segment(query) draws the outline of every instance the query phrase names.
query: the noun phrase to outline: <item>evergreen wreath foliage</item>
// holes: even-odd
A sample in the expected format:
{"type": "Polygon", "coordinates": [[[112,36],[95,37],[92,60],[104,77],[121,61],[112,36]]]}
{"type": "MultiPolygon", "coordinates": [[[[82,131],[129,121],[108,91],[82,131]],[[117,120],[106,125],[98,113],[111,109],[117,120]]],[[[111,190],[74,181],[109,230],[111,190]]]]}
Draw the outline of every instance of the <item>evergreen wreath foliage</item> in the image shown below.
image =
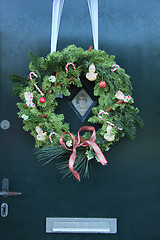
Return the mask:
{"type": "MultiPolygon", "coordinates": [[[[60,93],[66,96],[70,96],[70,86],[73,85],[77,88],[81,88],[83,86],[76,76],[78,76],[85,78],[90,65],[94,63],[96,69],[97,77],[95,81],[94,92],[94,96],[98,96],[98,103],[92,110],[92,116],[88,119],[88,123],[97,124],[101,126],[96,132],[97,139],[96,142],[102,151],[108,151],[110,145],[127,135],[133,140],[136,132],[137,124],[142,126],[142,121],[138,114],[139,112],[138,108],[133,106],[134,101],[132,97],[129,102],[126,103],[116,104],[117,100],[115,94],[119,91],[123,92],[126,95],[132,96],[132,87],[129,75],[126,74],[124,69],[119,67],[116,71],[112,71],[116,63],[114,60],[115,56],[109,56],[105,51],[99,50],[85,51],[81,48],[77,48],[75,45],[71,45],[61,51],[50,53],[45,57],[38,57],[32,54],[31,55],[31,61],[29,65],[29,70],[37,74],[38,78],[34,78],[31,82],[29,76],[25,78],[20,77],[15,74],[11,75],[11,79],[14,83],[13,88],[14,95],[19,96],[21,101],[17,103],[19,110],[18,114],[20,118],[23,118],[24,130],[30,132],[35,139],[35,147],[37,148],[39,159],[43,160],[47,163],[58,157],[68,154],[68,151],[60,147],[59,140],[63,132],[69,132],[69,124],[65,122],[63,113],[59,114],[54,113],[58,104],[56,98],[56,96],[60,93]],[[115,134],[115,138],[114,141],[106,141],[104,137],[108,123],[110,122],[122,129],[121,131],[116,127],[112,127],[112,135],[115,134]],[[26,106],[24,94],[26,92],[33,92],[33,102],[36,106],[32,108],[26,106]],[[39,126],[46,134],[46,141],[39,141],[37,138],[36,126],[39,126]],[[39,100],[41,96],[33,84],[37,84],[39,88],[43,91],[46,102],[42,103],[39,100]],[[68,62],[72,62],[76,67],[76,72],[71,65],[67,74],[65,70],[65,67],[68,62]],[[102,115],[101,119],[98,114],[101,110],[106,111],[110,106],[111,110],[108,115],[102,115]],[[98,86],[101,81],[106,82],[106,87],[102,88],[98,86]],[[49,135],[52,132],[56,132],[52,139],[52,144],[49,139],[49,135]],[[58,71],[58,76],[53,84],[51,78],[57,74],[58,71]],[[40,114],[47,114],[47,117],[39,117],[40,114]]],[[[77,154],[78,156],[75,163],[75,169],[79,170],[81,175],[88,176],[88,163],[91,158],[98,159],[93,151],[89,146],[84,149],[77,149],[77,154]]],[[[66,177],[70,172],[67,165],[61,165],[61,162],[59,166],[66,177]]],[[[90,132],[85,132],[82,138],[89,139],[90,135],[90,132]]],[[[68,134],[65,139],[66,142],[72,140],[68,134]]]]}

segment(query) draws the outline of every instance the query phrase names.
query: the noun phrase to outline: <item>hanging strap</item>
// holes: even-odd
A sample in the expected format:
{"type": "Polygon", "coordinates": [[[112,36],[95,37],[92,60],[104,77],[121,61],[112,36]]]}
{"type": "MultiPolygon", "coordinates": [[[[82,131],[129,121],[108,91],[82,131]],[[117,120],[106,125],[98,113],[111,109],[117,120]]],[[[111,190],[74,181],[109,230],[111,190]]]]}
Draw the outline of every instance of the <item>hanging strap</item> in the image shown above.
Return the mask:
{"type": "MultiPolygon", "coordinates": [[[[52,24],[51,39],[51,52],[55,52],[57,47],[58,34],[59,30],[60,22],[63,8],[64,2],[64,0],[53,0],[52,20],[52,24]]],[[[87,0],[90,14],[92,29],[93,38],[94,46],[95,49],[98,50],[98,0],[87,0]]]]}
{"type": "Polygon", "coordinates": [[[98,0],[87,0],[90,14],[92,29],[93,39],[94,45],[94,49],[98,50],[98,0]]]}
{"type": "Polygon", "coordinates": [[[63,8],[64,0],[53,0],[52,18],[52,23],[51,40],[51,52],[55,52],[57,47],[58,32],[59,32],[60,21],[62,13],[63,8]]]}

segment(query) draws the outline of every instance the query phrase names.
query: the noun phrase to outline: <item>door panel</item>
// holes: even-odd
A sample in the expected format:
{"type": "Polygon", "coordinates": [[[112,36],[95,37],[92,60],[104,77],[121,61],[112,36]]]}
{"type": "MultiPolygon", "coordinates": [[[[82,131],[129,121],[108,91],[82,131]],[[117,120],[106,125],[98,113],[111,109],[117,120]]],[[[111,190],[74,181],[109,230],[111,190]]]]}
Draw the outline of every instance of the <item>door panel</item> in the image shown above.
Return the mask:
{"type": "MultiPolygon", "coordinates": [[[[1,143],[0,182],[4,176],[10,179],[10,191],[23,192],[21,196],[4,199],[0,198],[0,203],[5,202],[9,205],[9,215],[5,218],[0,217],[0,235],[6,239],[21,239],[25,240],[38,239],[69,239],[76,240],[93,239],[136,240],[140,239],[151,240],[158,240],[160,236],[159,229],[159,223],[160,207],[159,203],[160,193],[160,176],[159,147],[160,129],[159,125],[160,117],[159,105],[158,101],[159,97],[160,83],[159,79],[160,71],[159,65],[160,59],[159,41],[160,37],[159,25],[160,21],[160,2],[155,0],[137,1],[139,0],[107,1],[103,0],[99,1],[99,49],[105,50],[108,54],[116,56],[116,61],[131,77],[131,81],[134,89],[133,94],[136,106],[140,109],[145,125],[143,129],[138,129],[135,141],[131,141],[126,138],[115,144],[106,155],[109,165],[105,167],[93,162],[89,179],[84,179],[79,183],[73,178],[62,180],[60,175],[56,168],[54,163],[44,167],[37,161],[33,152],[34,141],[30,134],[23,131],[21,119],[18,119],[17,113],[18,109],[16,105],[18,99],[12,96],[12,84],[8,76],[13,73],[26,77],[29,72],[28,68],[30,51],[39,56],[45,56],[50,52],[51,19],[52,1],[32,0],[25,1],[15,0],[16,1],[6,0],[1,3],[1,65],[0,94],[1,98],[0,111],[0,121],[7,120],[11,123],[7,130],[0,129],[1,143]],[[117,235],[77,234],[45,234],[45,217],[85,217],[118,218],[118,231],[117,235]]],[[[93,43],[87,1],[65,0],[58,42],[58,51],[72,44],[87,49],[93,43]]],[[[72,128],[76,131],[82,123],[76,117],[74,123],[71,116],[67,116],[72,128]]]]}

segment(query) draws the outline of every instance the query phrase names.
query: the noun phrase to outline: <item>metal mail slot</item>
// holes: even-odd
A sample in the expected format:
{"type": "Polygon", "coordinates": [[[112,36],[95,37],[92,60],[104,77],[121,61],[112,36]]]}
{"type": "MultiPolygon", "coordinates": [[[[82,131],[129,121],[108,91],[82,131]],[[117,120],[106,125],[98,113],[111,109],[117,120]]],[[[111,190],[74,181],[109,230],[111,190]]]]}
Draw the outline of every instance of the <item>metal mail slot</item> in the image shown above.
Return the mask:
{"type": "Polygon", "coordinates": [[[46,233],[96,233],[113,234],[117,233],[117,219],[115,218],[46,218],[46,233]]]}

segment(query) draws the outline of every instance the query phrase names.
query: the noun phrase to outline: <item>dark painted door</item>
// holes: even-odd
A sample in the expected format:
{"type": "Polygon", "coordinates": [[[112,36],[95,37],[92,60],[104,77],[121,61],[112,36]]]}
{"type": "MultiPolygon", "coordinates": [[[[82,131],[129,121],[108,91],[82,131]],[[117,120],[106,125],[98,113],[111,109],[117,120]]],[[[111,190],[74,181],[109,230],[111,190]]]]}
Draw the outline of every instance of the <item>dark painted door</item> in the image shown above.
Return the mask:
{"type": "MultiPolygon", "coordinates": [[[[123,139],[113,147],[106,155],[109,164],[107,168],[97,165],[93,166],[93,170],[90,175],[90,179],[78,183],[72,179],[61,180],[61,176],[51,164],[43,168],[33,155],[34,142],[31,136],[22,130],[22,122],[17,116],[16,98],[12,97],[12,84],[7,76],[13,72],[25,77],[28,73],[29,51],[39,56],[44,56],[50,52],[50,39],[52,0],[27,0],[14,0],[1,1],[1,62],[0,97],[1,101],[0,108],[0,120],[9,120],[10,128],[6,130],[0,129],[1,144],[0,171],[0,180],[4,177],[8,177],[10,181],[10,190],[23,192],[22,196],[5,199],[0,198],[0,203],[7,202],[9,206],[9,213],[7,218],[0,217],[0,237],[5,240],[14,239],[32,240],[51,239],[71,239],[75,240],[86,239],[143,240],[160,240],[159,226],[160,222],[160,165],[159,156],[160,120],[159,99],[160,83],[159,79],[160,71],[160,1],[156,0],[131,0],[99,1],[99,48],[116,56],[116,61],[130,75],[134,91],[135,105],[140,109],[145,125],[143,129],[138,129],[136,140],[133,142],[127,139],[123,139]],[[46,235],[45,230],[45,217],[99,217],[118,218],[118,231],[117,235],[69,234],[56,234],[46,235]]],[[[59,50],[72,43],[87,50],[92,43],[92,36],[87,1],[83,0],[66,0],[64,5],[58,43],[59,50]]]]}

